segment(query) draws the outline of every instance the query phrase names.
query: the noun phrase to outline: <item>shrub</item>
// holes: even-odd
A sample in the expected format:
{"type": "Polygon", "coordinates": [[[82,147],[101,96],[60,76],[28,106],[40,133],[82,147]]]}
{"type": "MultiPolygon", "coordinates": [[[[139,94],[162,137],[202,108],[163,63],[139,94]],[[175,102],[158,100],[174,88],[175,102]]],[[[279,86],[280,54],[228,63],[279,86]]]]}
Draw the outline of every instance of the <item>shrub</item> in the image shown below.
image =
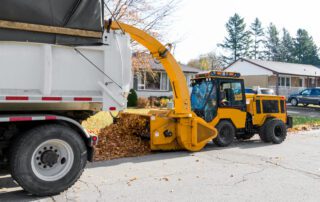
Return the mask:
{"type": "Polygon", "coordinates": [[[149,107],[149,100],[148,99],[143,97],[139,97],[137,103],[137,107],[140,108],[145,108],[149,107]]]}
{"type": "Polygon", "coordinates": [[[130,107],[137,107],[138,101],[138,97],[136,91],[133,89],[131,89],[129,93],[128,98],[127,106],[130,107]]]}

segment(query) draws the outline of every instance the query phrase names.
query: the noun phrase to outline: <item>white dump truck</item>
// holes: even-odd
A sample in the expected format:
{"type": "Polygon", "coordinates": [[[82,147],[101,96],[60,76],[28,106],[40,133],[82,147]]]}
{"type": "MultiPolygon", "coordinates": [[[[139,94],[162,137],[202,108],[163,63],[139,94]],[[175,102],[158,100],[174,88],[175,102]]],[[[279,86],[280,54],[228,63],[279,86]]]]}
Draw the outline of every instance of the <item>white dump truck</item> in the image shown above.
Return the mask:
{"type": "Polygon", "coordinates": [[[9,167],[13,179],[28,192],[37,195],[50,195],[62,192],[75,183],[80,176],[88,160],[91,161],[93,157],[93,147],[97,142],[97,137],[90,134],[80,125],[81,121],[101,110],[109,111],[126,109],[127,101],[126,97],[129,91],[131,76],[131,60],[130,37],[122,32],[108,32],[104,29],[103,2],[99,0],[83,1],[72,0],[56,1],[43,0],[34,5],[21,0],[5,0],[1,3],[0,12],[0,167],[9,167]]]}

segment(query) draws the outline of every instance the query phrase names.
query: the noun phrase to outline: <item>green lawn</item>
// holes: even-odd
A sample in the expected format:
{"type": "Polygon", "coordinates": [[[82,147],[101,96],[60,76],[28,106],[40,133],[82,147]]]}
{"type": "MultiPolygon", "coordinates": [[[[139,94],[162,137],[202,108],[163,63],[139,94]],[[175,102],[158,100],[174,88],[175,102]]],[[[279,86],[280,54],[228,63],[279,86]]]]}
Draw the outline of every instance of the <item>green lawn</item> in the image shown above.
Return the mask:
{"type": "Polygon", "coordinates": [[[320,118],[307,117],[301,116],[293,116],[293,124],[294,126],[301,125],[320,125],[320,118]]]}

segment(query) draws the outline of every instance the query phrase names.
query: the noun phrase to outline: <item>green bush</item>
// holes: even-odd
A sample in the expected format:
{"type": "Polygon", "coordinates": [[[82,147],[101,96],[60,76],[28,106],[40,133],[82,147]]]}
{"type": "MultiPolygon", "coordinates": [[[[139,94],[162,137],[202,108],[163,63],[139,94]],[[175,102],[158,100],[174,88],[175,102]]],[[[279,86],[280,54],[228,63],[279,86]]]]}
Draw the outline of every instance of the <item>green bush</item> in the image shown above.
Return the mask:
{"type": "Polygon", "coordinates": [[[128,101],[127,106],[130,107],[136,107],[137,105],[138,97],[136,91],[133,89],[131,89],[128,96],[128,101]]]}

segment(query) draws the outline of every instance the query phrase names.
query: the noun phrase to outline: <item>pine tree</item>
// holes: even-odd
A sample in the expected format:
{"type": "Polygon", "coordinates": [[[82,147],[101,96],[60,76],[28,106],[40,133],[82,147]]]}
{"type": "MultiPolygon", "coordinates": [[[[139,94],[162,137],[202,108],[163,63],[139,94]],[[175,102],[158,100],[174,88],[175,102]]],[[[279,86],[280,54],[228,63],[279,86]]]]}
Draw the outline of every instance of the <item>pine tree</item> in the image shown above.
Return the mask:
{"type": "Polygon", "coordinates": [[[234,16],[230,17],[227,23],[226,24],[226,28],[228,33],[228,37],[225,37],[223,44],[219,44],[217,45],[233,53],[228,57],[223,57],[225,63],[229,63],[233,62],[242,57],[247,57],[250,44],[250,34],[251,33],[246,30],[246,25],[244,22],[244,18],[241,18],[238,14],[234,14],[234,16]]]}
{"type": "Polygon", "coordinates": [[[257,18],[256,18],[250,27],[251,35],[253,37],[253,41],[250,52],[250,56],[254,59],[263,59],[263,51],[261,50],[262,44],[266,43],[265,42],[264,37],[264,31],[262,27],[261,21],[257,18]]]}
{"type": "Polygon", "coordinates": [[[266,37],[266,41],[265,46],[267,50],[266,51],[266,56],[268,60],[276,61],[280,61],[281,57],[280,56],[280,45],[279,32],[274,24],[271,23],[267,29],[266,37]]]}
{"type": "Polygon", "coordinates": [[[280,46],[280,61],[285,62],[295,62],[294,57],[294,45],[293,40],[289,32],[288,32],[284,27],[282,31],[283,33],[282,38],[280,46]]]}
{"type": "Polygon", "coordinates": [[[298,29],[296,37],[294,41],[294,45],[295,53],[294,51],[295,58],[297,63],[305,64],[309,64],[318,65],[320,62],[319,56],[318,53],[318,49],[311,36],[310,37],[307,31],[303,29],[298,29]]]}

